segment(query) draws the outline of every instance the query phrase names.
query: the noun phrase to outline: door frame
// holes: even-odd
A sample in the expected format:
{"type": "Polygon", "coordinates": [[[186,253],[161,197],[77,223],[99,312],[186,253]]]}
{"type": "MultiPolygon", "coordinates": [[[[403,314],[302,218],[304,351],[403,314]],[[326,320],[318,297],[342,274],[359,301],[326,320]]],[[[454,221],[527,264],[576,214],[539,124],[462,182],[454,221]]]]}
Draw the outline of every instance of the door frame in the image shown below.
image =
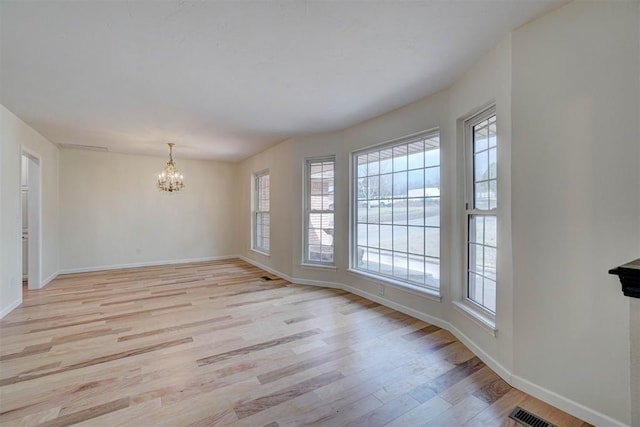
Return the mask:
{"type": "Polygon", "coordinates": [[[28,245],[28,276],[27,281],[29,290],[40,289],[42,286],[42,173],[41,169],[42,165],[42,157],[36,152],[23,146],[21,151],[20,164],[22,174],[22,154],[28,158],[28,194],[27,205],[29,242],[28,245]]]}

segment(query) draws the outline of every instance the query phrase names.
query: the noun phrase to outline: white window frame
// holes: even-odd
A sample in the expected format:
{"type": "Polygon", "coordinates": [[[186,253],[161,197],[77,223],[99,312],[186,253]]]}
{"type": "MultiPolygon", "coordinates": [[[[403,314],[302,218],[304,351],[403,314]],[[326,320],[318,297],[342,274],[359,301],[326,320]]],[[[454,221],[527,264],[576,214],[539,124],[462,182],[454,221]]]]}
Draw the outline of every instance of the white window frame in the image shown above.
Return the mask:
{"type": "Polygon", "coordinates": [[[309,236],[311,227],[311,215],[319,214],[326,215],[333,215],[334,221],[333,229],[335,233],[335,195],[336,173],[336,167],[335,156],[326,156],[322,157],[305,158],[305,172],[304,170],[305,184],[304,196],[305,204],[303,250],[303,265],[333,267],[335,266],[335,249],[333,237],[331,245],[332,255],[330,261],[322,260],[313,260],[309,258],[310,248],[309,236]],[[324,163],[333,163],[333,199],[331,208],[324,209],[324,202],[323,209],[314,209],[311,205],[311,166],[324,163]]]}
{"type": "MultiPolygon", "coordinates": [[[[462,300],[462,304],[457,306],[487,327],[496,335],[495,322],[497,308],[498,279],[497,264],[495,277],[496,289],[496,297],[494,303],[496,311],[492,311],[487,307],[469,297],[470,291],[470,238],[471,218],[475,216],[494,217],[498,228],[498,215],[497,206],[486,209],[479,209],[475,207],[474,152],[474,127],[492,117],[496,117],[496,128],[498,128],[498,123],[495,104],[494,104],[467,118],[464,122],[464,149],[465,171],[464,212],[464,274],[462,300]]],[[[496,134],[496,191],[499,185],[497,177],[499,142],[499,138],[496,134]]],[[[498,250],[497,241],[497,229],[496,232],[496,259],[498,250]]]]}
{"type": "MultiPolygon", "coordinates": [[[[420,226],[425,230],[429,228],[438,228],[438,257],[432,257],[426,256],[426,250],[424,257],[438,260],[438,276],[437,285],[432,285],[425,283],[419,283],[412,281],[358,267],[358,234],[357,230],[358,224],[358,156],[392,148],[401,145],[428,139],[436,136],[440,137],[440,130],[437,128],[421,132],[368,147],[351,153],[350,217],[350,250],[349,271],[373,280],[381,284],[387,284],[402,288],[408,292],[432,298],[441,301],[440,289],[441,263],[441,253],[442,239],[440,235],[441,229],[441,216],[442,212],[441,193],[439,192],[439,215],[438,227],[428,226],[424,223],[420,226]]],[[[442,186],[442,175],[441,171],[442,165],[442,155],[441,152],[438,159],[439,177],[439,191],[442,186]]],[[[428,169],[423,165],[422,170],[428,169]]],[[[396,196],[390,197],[393,201],[396,196]]],[[[383,292],[382,287],[378,292],[383,292]]],[[[407,193],[407,201],[410,199],[407,193]]]]}
{"type": "MultiPolygon", "coordinates": [[[[270,197],[271,191],[269,170],[267,169],[253,174],[252,187],[252,209],[252,250],[265,255],[269,255],[270,247],[270,197]],[[262,195],[261,192],[260,181],[265,177],[267,177],[269,181],[269,210],[260,210],[261,205],[260,200],[262,195]],[[259,244],[258,233],[259,224],[264,223],[265,216],[269,221],[269,231],[268,244],[266,245],[259,244]],[[259,216],[263,221],[258,221],[259,216]]],[[[262,243],[264,243],[264,239],[262,239],[262,243]]]]}

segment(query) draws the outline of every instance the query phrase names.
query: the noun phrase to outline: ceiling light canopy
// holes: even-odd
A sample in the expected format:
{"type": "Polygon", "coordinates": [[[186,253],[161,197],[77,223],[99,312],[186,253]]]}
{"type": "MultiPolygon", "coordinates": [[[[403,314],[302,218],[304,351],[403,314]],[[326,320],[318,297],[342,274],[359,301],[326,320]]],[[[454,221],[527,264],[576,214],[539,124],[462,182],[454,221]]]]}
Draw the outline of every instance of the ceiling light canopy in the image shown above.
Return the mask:
{"type": "Polygon", "coordinates": [[[172,154],[174,143],[168,143],[170,154],[169,160],[161,173],[158,174],[157,185],[160,190],[167,192],[176,192],[180,190],[184,187],[183,176],[177,169],[173,160],[172,154]]]}

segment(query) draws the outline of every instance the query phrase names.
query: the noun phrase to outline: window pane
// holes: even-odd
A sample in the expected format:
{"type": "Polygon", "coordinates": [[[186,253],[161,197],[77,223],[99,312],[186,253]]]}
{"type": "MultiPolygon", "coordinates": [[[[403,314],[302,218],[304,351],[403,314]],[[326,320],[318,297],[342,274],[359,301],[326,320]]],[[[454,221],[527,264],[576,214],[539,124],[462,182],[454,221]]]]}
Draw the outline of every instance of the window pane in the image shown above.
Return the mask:
{"type": "Polygon", "coordinates": [[[368,242],[367,246],[374,247],[379,247],[379,241],[380,243],[379,234],[379,228],[380,226],[376,224],[372,224],[368,225],[367,233],[368,237],[368,242]]]}
{"type": "Polygon", "coordinates": [[[367,232],[368,229],[366,224],[358,224],[357,229],[358,227],[358,238],[357,245],[360,246],[367,246],[368,235],[367,232]]]}
{"type": "Polygon", "coordinates": [[[433,227],[440,227],[440,197],[436,197],[432,198],[425,198],[425,225],[433,227]]]}
{"type": "Polygon", "coordinates": [[[440,178],[439,137],[436,132],[421,138],[414,138],[355,155],[356,168],[354,193],[358,193],[352,211],[356,215],[355,244],[353,267],[414,284],[436,288],[439,286],[439,214],[440,178]],[[425,222],[433,227],[426,228],[425,222]]]}
{"type": "Polygon", "coordinates": [[[408,149],[409,153],[408,162],[408,169],[422,169],[424,166],[424,141],[419,141],[409,144],[408,149]]]}
{"type": "Polygon", "coordinates": [[[393,204],[393,224],[407,224],[407,199],[394,199],[393,204]]]}
{"type": "Polygon", "coordinates": [[[425,211],[424,206],[425,198],[412,198],[408,200],[408,210],[407,214],[408,218],[408,223],[411,225],[424,225],[425,217],[425,211]]]}
{"type": "Polygon", "coordinates": [[[399,226],[393,225],[393,250],[398,251],[407,252],[407,226],[399,226]]]}
{"type": "Polygon", "coordinates": [[[440,171],[439,167],[430,167],[425,170],[425,184],[427,196],[432,195],[433,190],[429,191],[428,189],[432,189],[435,188],[440,189],[440,171]]]}
{"type": "Polygon", "coordinates": [[[483,123],[474,127],[474,151],[477,152],[482,150],[486,150],[488,147],[488,130],[487,123],[483,121],[483,123]]]}
{"type": "Polygon", "coordinates": [[[376,175],[380,173],[379,168],[379,152],[373,152],[368,154],[367,160],[368,174],[369,176],[374,175],[376,175]]]}
{"type": "Polygon", "coordinates": [[[254,232],[252,245],[254,249],[268,252],[269,248],[269,174],[258,174],[254,176],[254,232]]]}
{"type": "Polygon", "coordinates": [[[393,174],[384,174],[379,177],[379,194],[382,199],[387,199],[392,197],[393,191],[392,192],[393,174]]]}
{"type": "Polygon", "coordinates": [[[496,312],[496,282],[490,279],[484,278],[483,285],[483,304],[486,308],[492,312],[496,312]]]}
{"type": "Polygon", "coordinates": [[[393,172],[402,171],[406,171],[408,166],[407,157],[407,146],[403,144],[393,147],[393,172]]]}
{"type": "Polygon", "coordinates": [[[357,207],[357,222],[360,223],[366,223],[367,221],[367,202],[365,201],[359,201],[357,207]]]}
{"type": "Polygon", "coordinates": [[[435,258],[439,258],[440,234],[440,229],[436,228],[427,227],[425,230],[426,238],[426,242],[425,255],[431,257],[435,258]]]}
{"type": "Polygon", "coordinates": [[[393,257],[393,276],[399,278],[407,280],[408,276],[408,258],[406,253],[394,252],[393,257]]]}
{"type": "Polygon", "coordinates": [[[321,253],[321,247],[317,245],[309,245],[309,250],[308,259],[312,261],[316,261],[318,262],[322,260],[321,253]]]}
{"type": "Polygon", "coordinates": [[[380,248],[385,249],[393,249],[393,226],[389,225],[380,225],[380,238],[379,236],[380,242],[380,248]]]}
{"type": "Polygon", "coordinates": [[[389,149],[381,150],[380,153],[380,173],[389,173],[393,171],[393,167],[392,150],[390,147],[389,149]]]}
{"type": "Polygon", "coordinates": [[[409,239],[408,247],[409,253],[415,254],[424,255],[425,244],[424,241],[424,236],[425,232],[423,227],[408,227],[408,241],[409,239]]]}
{"type": "Polygon", "coordinates": [[[475,184],[475,196],[474,194],[475,202],[475,209],[485,210],[489,209],[489,191],[488,182],[479,182],[475,184]]]}
{"type": "Polygon", "coordinates": [[[359,246],[357,248],[356,260],[355,261],[357,266],[362,268],[366,268],[367,266],[367,260],[366,253],[367,249],[365,247],[359,246]]]}
{"type": "Polygon", "coordinates": [[[407,171],[404,172],[397,172],[393,174],[393,197],[407,197],[407,171]]]}
{"type": "Polygon", "coordinates": [[[483,296],[484,296],[483,289],[483,280],[482,276],[473,273],[469,273],[468,282],[469,283],[468,290],[468,297],[482,306],[483,296]]]}
{"type": "Polygon", "coordinates": [[[474,169],[475,181],[480,181],[489,179],[488,156],[488,151],[482,151],[474,155],[474,169]]]}
{"type": "Polygon", "coordinates": [[[413,170],[408,172],[408,197],[424,197],[424,173],[423,168],[419,170],[413,170]]]}
{"type": "Polygon", "coordinates": [[[365,155],[361,155],[357,157],[357,178],[359,179],[367,176],[367,156],[365,155]]]}
{"type": "Polygon", "coordinates": [[[380,250],[380,272],[387,275],[393,275],[393,253],[390,251],[380,250]]]}
{"type": "Polygon", "coordinates": [[[305,261],[315,263],[333,263],[334,207],[334,160],[307,160],[306,177],[308,192],[306,202],[306,209],[308,213],[306,220],[307,231],[306,240],[305,261]]]}
{"type": "Polygon", "coordinates": [[[432,149],[434,150],[427,151],[425,154],[425,167],[439,166],[440,164],[440,150],[438,149],[432,149]]]}
{"type": "Polygon", "coordinates": [[[378,223],[379,221],[379,211],[380,209],[379,204],[379,200],[370,200],[368,206],[368,218],[367,222],[370,223],[378,223]]]}
{"type": "MultiPolygon", "coordinates": [[[[494,247],[498,246],[497,245],[497,221],[495,216],[484,216],[484,244],[494,247]]],[[[481,239],[477,241],[482,241],[481,239]]]]}

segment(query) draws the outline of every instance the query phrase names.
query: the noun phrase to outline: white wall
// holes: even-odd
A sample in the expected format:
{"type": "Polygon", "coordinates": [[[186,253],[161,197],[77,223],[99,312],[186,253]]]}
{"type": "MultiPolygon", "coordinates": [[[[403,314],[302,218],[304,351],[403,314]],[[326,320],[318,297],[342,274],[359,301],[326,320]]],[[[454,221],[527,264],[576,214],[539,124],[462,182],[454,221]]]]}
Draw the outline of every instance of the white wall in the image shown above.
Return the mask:
{"type": "Polygon", "coordinates": [[[138,265],[229,256],[237,253],[235,230],[236,226],[237,196],[230,188],[234,188],[234,165],[222,162],[175,159],[177,167],[185,177],[185,188],[176,194],[163,193],[155,188],[155,179],[169,158],[141,156],[66,149],[61,149],[60,194],[60,267],[62,272],[67,272],[127,265],[138,265]]]}
{"type": "Polygon", "coordinates": [[[629,372],[629,300],[622,296],[617,278],[607,274],[608,269],[637,258],[640,250],[639,224],[640,220],[640,137],[637,124],[640,94],[638,55],[638,2],[579,2],[570,4],[516,31],[513,37],[513,248],[515,289],[515,373],[538,385],[626,423],[630,423],[629,372]]]}
{"type": "Polygon", "coordinates": [[[0,105],[1,129],[1,143],[0,172],[1,180],[0,202],[1,208],[0,221],[1,225],[0,254],[0,317],[22,301],[21,276],[21,253],[20,178],[21,152],[25,150],[39,158],[42,182],[41,211],[42,218],[41,241],[42,251],[41,286],[55,276],[59,267],[58,249],[59,245],[58,214],[58,148],[32,129],[3,106],[0,105]]]}
{"type": "MultiPolygon", "coordinates": [[[[449,89],[382,116],[340,132],[297,138],[290,140],[242,163],[237,176],[242,188],[242,228],[250,230],[250,173],[270,167],[272,178],[286,183],[279,201],[292,207],[279,229],[286,223],[291,230],[272,246],[272,258],[258,257],[244,246],[241,254],[298,282],[339,286],[450,328],[512,384],[598,426],[631,423],[630,379],[629,302],[622,295],[615,277],[607,275],[608,269],[638,256],[640,220],[639,130],[638,2],[585,2],[578,0],[516,30],[491,51],[449,89]],[[348,230],[349,155],[353,150],[439,126],[442,146],[442,255],[441,283],[442,303],[387,286],[383,298],[377,295],[378,283],[348,272],[348,230]],[[457,310],[451,302],[461,299],[464,274],[463,253],[461,120],[491,101],[496,101],[499,139],[499,235],[497,337],[457,310]],[[334,242],[337,259],[335,271],[301,267],[303,170],[304,157],[336,154],[336,234],[334,242]],[[292,253],[290,259],[273,260],[274,252],[292,253]]],[[[272,210],[272,222],[281,221],[272,210]]]]}

